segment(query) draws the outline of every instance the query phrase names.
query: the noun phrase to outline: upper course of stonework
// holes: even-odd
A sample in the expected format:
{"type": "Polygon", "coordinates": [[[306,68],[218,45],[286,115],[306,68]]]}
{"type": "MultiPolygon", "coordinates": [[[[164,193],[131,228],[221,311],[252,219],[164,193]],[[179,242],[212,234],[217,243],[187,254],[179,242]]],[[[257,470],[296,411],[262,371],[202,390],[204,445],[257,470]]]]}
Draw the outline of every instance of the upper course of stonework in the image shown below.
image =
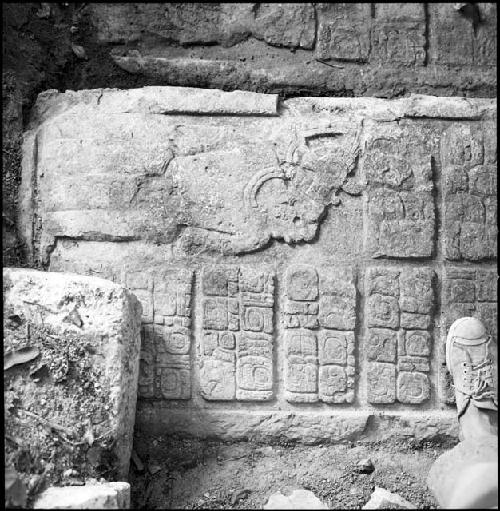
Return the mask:
{"type": "MultiPolygon", "coordinates": [[[[24,144],[22,199],[22,227],[32,258],[47,264],[53,251],[62,240],[108,241],[142,241],[171,246],[178,256],[206,253],[227,255],[249,253],[266,247],[273,239],[288,244],[317,241],[326,217],[338,218],[350,213],[356,197],[363,197],[362,218],[338,225],[351,230],[352,237],[363,238],[363,252],[367,258],[429,258],[437,255],[436,182],[438,172],[445,185],[442,194],[449,197],[443,216],[443,252],[446,258],[472,260],[495,257],[496,245],[491,226],[493,164],[496,158],[493,131],[496,100],[415,96],[391,101],[379,99],[301,98],[279,102],[276,95],[171,87],[149,87],[131,90],[48,91],[39,96],[24,144]],[[471,228],[478,232],[478,245],[472,245],[467,235],[471,228]],[[454,183],[458,166],[468,184],[454,183]],[[455,226],[458,216],[467,222],[461,230],[455,226]]],[[[360,249],[351,241],[354,254],[360,249]]]]}

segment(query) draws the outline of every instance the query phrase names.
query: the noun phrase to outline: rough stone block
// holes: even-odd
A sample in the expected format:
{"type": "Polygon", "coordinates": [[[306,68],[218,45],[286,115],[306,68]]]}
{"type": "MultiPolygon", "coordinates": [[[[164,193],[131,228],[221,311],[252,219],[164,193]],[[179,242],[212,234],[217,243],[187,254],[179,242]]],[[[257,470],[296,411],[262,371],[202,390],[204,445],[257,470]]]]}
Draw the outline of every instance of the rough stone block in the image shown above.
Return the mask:
{"type": "Polygon", "coordinates": [[[425,33],[425,20],[420,21],[395,21],[391,22],[377,20],[372,28],[371,35],[371,54],[370,61],[396,62],[408,65],[424,65],[426,58],[425,46],[426,42],[425,33]]]}
{"type": "MultiPolygon", "coordinates": [[[[84,434],[94,437],[93,446],[98,454],[97,463],[89,466],[89,477],[101,477],[102,467],[115,477],[127,478],[136,406],[139,365],[141,307],[137,299],[125,288],[99,278],[59,273],[9,268],[3,272],[4,316],[6,320],[4,349],[15,357],[26,351],[32,353],[32,357],[6,371],[6,433],[18,437],[16,416],[24,418],[28,425],[22,432],[23,439],[40,452],[55,452],[57,460],[53,470],[60,473],[73,464],[73,453],[70,458],[59,441],[59,435],[68,442],[80,441],[84,434]],[[51,431],[50,424],[54,425],[56,434],[51,431]],[[115,461],[105,461],[110,455],[115,461]]],[[[75,448],[84,454],[85,444],[75,448]]],[[[14,453],[9,449],[6,454],[6,460],[14,453]]]]}
{"type": "Polygon", "coordinates": [[[370,34],[369,30],[370,10],[370,4],[324,4],[318,4],[317,8],[319,21],[316,48],[316,57],[322,59],[335,59],[358,62],[367,61],[370,49],[370,34]]]}
{"type": "Polygon", "coordinates": [[[434,4],[429,4],[429,16],[430,22],[429,31],[430,39],[429,43],[430,55],[430,62],[434,64],[465,65],[473,64],[474,57],[473,53],[474,43],[473,23],[450,3],[436,3],[434,4]]]}
{"type": "Polygon", "coordinates": [[[106,482],[108,483],[90,484],[79,486],[51,487],[44,491],[36,500],[34,504],[34,509],[128,509],[130,506],[130,485],[125,482],[106,482]]]}
{"type": "Polygon", "coordinates": [[[313,48],[315,40],[315,16],[314,7],[310,4],[285,4],[259,3],[252,34],[258,39],[262,39],[269,44],[273,45],[289,47],[299,47],[307,49],[313,48]]]}

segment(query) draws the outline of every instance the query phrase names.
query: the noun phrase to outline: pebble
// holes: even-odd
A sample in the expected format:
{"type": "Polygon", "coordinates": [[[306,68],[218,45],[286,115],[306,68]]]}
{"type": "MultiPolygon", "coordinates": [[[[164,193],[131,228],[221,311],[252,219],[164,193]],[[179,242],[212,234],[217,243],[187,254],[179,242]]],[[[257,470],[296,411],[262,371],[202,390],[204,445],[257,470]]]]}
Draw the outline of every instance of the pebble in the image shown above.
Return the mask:
{"type": "Polygon", "coordinates": [[[369,474],[373,472],[375,468],[371,459],[367,458],[363,459],[361,459],[356,465],[356,472],[369,474]]]}

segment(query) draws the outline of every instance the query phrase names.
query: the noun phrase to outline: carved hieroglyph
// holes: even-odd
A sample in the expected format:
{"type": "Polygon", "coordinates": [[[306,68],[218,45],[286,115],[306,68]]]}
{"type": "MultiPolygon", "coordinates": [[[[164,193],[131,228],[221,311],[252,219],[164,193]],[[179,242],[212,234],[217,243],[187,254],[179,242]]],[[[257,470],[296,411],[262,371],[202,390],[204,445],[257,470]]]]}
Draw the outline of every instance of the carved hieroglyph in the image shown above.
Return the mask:
{"type": "Polygon", "coordinates": [[[202,279],[202,326],[200,383],[202,396],[208,400],[224,400],[261,401],[270,399],[273,394],[273,337],[274,275],[268,272],[242,267],[211,266],[203,268],[202,279]]]}
{"type": "Polygon", "coordinates": [[[191,300],[193,272],[184,269],[153,273],[149,271],[128,272],[122,277],[126,284],[140,300],[143,307],[143,318],[142,339],[138,395],[147,398],[180,399],[191,399],[191,354],[192,350],[191,315],[191,300]]]}
{"type": "Polygon", "coordinates": [[[356,291],[352,269],[348,268],[335,270],[322,268],[318,271],[315,267],[308,265],[295,265],[287,268],[285,290],[286,295],[284,320],[286,331],[285,335],[286,363],[285,381],[286,397],[288,402],[309,403],[320,400],[329,403],[354,402],[355,360],[356,291]]]}
{"type": "Polygon", "coordinates": [[[369,402],[375,404],[393,403],[397,400],[402,403],[417,404],[429,400],[431,387],[429,376],[432,350],[432,313],[434,305],[433,271],[427,268],[402,270],[383,267],[369,268],[367,276],[367,320],[368,334],[367,338],[368,378],[367,390],[369,402]]]}

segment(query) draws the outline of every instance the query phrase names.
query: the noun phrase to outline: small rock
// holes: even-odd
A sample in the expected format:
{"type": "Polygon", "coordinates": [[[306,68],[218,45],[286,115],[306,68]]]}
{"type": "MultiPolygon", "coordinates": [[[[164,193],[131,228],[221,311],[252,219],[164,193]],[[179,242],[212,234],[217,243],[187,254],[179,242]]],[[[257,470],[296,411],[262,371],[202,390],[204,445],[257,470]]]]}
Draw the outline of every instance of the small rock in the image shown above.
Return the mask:
{"type": "Polygon", "coordinates": [[[138,472],[143,472],[144,470],[144,466],[142,462],[137,454],[135,450],[132,450],[131,458],[138,472]]]}
{"type": "Polygon", "coordinates": [[[151,475],[153,475],[158,472],[162,470],[162,468],[160,465],[153,463],[148,465],[148,469],[151,475]]]}
{"type": "Polygon", "coordinates": [[[367,458],[360,460],[356,465],[356,469],[355,467],[356,472],[369,474],[373,472],[375,468],[371,459],[367,458]]]}
{"type": "Polygon", "coordinates": [[[72,45],[72,50],[73,52],[78,58],[83,59],[87,59],[86,53],[84,48],[82,46],[78,45],[72,45]]]}
{"type": "Polygon", "coordinates": [[[239,491],[235,491],[232,496],[231,502],[231,506],[232,505],[236,504],[239,500],[247,498],[248,494],[252,491],[248,489],[244,489],[239,491]]]}
{"type": "Polygon", "coordinates": [[[390,492],[380,487],[376,487],[369,500],[362,509],[417,509],[417,507],[398,495],[390,492]]]}
{"type": "Polygon", "coordinates": [[[46,19],[50,17],[51,11],[50,3],[41,3],[41,7],[37,12],[36,14],[38,18],[42,19],[46,19]]]}
{"type": "Polygon", "coordinates": [[[263,509],[308,509],[312,510],[321,509],[328,509],[327,505],[320,500],[310,491],[301,489],[296,489],[288,496],[284,495],[279,491],[271,495],[268,501],[264,506],[263,509]]]}

